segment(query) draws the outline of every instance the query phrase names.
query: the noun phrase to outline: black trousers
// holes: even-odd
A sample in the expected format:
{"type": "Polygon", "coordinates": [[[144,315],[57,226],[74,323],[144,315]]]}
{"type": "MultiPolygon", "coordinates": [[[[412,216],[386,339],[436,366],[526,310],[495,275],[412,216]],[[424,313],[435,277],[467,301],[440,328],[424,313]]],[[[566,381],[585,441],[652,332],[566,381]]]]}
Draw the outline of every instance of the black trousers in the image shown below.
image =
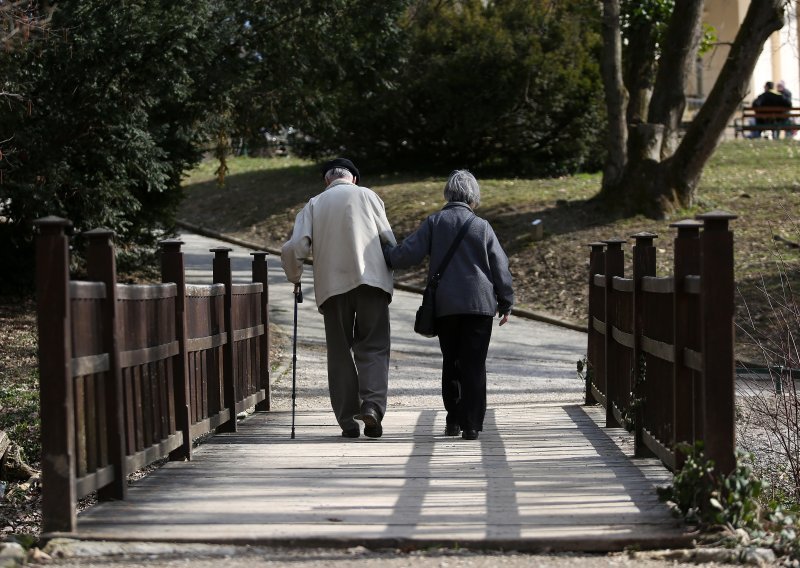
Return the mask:
{"type": "Polygon", "coordinates": [[[437,319],[437,326],[439,342],[443,358],[442,375],[442,396],[447,415],[447,424],[459,424],[462,430],[474,430],[481,431],[486,410],[486,359],[492,331],[493,320],[492,316],[470,315],[449,315],[437,319]]]}

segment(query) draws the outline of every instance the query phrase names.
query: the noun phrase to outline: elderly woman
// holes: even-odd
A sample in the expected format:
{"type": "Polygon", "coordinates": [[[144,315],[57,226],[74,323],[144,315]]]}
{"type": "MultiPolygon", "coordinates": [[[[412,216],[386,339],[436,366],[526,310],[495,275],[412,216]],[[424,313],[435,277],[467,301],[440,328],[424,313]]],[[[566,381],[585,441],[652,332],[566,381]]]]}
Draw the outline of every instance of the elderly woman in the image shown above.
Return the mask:
{"type": "Polygon", "coordinates": [[[441,275],[436,292],[436,319],[439,342],[443,358],[442,373],[442,397],[447,414],[445,434],[451,436],[462,434],[462,439],[475,440],[482,430],[486,407],[486,359],[495,315],[500,315],[499,325],[507,323],[514,299],[507,257],[500,245],[492,228],[486,220],[476,217],[473,211],[480,203],[480,188],[474,176],[466,170],[457,170],[451,174],[444,188],[445,206],[424,220],[420,226],[398,246],[385,245],[384,256],[390,268],[405,268],[420,264],[428,254],[430,259],[428,271],[429,280],[434,274],[463,225],[471,220],[467,231],[441,275]]]}

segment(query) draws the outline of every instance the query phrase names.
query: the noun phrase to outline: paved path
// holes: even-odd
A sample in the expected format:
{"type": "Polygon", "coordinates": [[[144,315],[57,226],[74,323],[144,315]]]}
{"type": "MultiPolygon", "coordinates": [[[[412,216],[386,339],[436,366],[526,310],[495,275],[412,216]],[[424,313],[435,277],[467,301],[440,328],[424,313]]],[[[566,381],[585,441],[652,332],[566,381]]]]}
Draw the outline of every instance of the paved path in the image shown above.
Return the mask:
{"type": "MultiPolygon", "coordinates": [[[[383,439],[342,440],[328,403],[322,318],[315,308],[312,285],[307,284],[299,313],[297,438],[289,440],[291,372],[287,355],[272,376],[274,412],[254,415],[241,423],[239,433],[216,436],[200,447],[191,463],[169,463],[132,487],[128,501],[97,505],[79,517],[79,534],[91,538],[247,543],[365,544],[423,546],[439,544],[524,550],[618,550],[625,546],[656,547],[688,542],[684,534],[657,499],[652,484],[666,480],[667,473],[655,460],[630,460],[625,454],[630,442],[624,431],[599,428],[600,411],[581,407],[582,383],[574,377],[575,362],[585,352],[585,334],[513,317],[504,328],[495,328],[488,360],[488,411],[485,432],[474,442],[443,436],[444,418],[439,392],[440,357],[437,342],[414,335],[411,326],[420,296],[397,290],[391,307],[392,343],[389,407],[384,422],[383,439]]],[[[292,333],[292,287],[285,280],[276,258],[270,257],[270,316],[285,332],[292,333]]],[[[191,235],[183,235],[189,280],[209,282],[210,248],[222,243],[191,235]]],[[[249,280],[249,251],[233,247],[234,281],[249,280]]]]}

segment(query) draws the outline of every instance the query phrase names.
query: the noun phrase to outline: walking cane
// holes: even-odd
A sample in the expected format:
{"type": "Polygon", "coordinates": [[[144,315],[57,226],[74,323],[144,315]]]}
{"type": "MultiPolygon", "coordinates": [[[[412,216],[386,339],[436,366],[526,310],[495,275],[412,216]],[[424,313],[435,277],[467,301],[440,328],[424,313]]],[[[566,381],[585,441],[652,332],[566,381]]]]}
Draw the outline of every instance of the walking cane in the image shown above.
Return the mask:
{"type": "Polygon", "coordinates": [[[296,283],[294,289],[294,321],[293,344],[292,367],[292,416],[291,439],[295,439],[295,429],[296,385],[296,375],[297,359],[296,355],[297,351],[297,332],[298,310],[298,304],[303,302],[303,296],[300,283],[296,283]]]}

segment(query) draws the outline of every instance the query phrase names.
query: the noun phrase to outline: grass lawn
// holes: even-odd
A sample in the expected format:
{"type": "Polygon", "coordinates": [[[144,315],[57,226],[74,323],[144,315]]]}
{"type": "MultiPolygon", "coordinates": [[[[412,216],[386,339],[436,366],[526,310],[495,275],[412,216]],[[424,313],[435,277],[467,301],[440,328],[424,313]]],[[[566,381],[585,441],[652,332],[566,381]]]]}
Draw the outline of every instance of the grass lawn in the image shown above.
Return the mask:
{"type": "Polygon", "coordinates": [[[0,344],[3,348],[0,363],[0,430],[5,430],[12,440],[20,444],[28,459],[38,462],[38,442],[40,431],[37,356],[37,338],[35,304],[31,299],[9,298],[0,298],[0,344]]]}

